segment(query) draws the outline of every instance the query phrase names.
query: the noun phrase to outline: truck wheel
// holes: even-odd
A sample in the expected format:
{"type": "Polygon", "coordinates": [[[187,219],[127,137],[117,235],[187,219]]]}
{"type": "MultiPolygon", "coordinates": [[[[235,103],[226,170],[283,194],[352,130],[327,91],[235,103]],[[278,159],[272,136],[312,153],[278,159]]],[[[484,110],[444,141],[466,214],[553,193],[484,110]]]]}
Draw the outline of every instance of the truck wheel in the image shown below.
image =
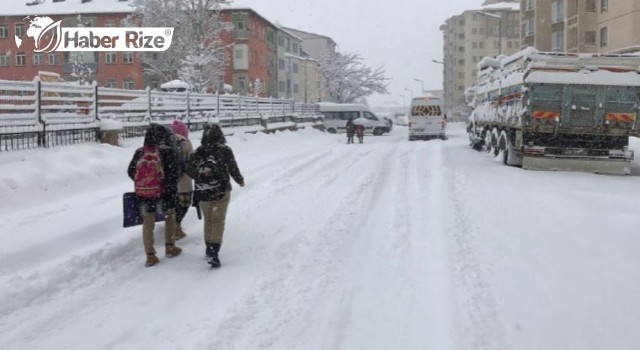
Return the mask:
{"type": "Polygon", "coordinates": [[[484,142],[485,150],[488,154],[489,153],[491,152],[492,144],[492,134],[491,132],[487,130],[484,134],[484,142]]]}
{"type": "Polygon", "coordinates": [[[330,129],[327,129],[327,132],[332,134],[336,134],[337,130],[336,132],[336,129],[332,128],[328,128],[330,129]]]}
{"type": "Polygon", "coordinates": [[[377,127],[373,129],[373,135],[378,136],[382,135],[384,132],[381,128],[377,127]]]}

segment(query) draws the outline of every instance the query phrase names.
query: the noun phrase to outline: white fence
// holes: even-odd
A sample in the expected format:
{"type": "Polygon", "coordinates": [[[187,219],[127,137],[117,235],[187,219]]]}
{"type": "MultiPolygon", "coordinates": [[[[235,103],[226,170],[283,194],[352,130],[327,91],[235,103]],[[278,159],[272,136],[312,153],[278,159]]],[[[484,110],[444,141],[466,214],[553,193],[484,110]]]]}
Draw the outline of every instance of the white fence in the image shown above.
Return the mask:
{"type": "Polygon", "coordinates": [[[99,137],[99,127],[102,120],[120,120],[125,128],[120,137],[140,136],[151,122],[167,124],[176,119],[182,120],[193,129],[198,129],[213,119],[223,126],[245,126],[254,125],[269,130],[279,127],[294,127],[304,122],[321,123],[317,104],[304,104],[285,99],[259,98],[235,95],[200,94],[184,92],[165,92],[148,90],[134,90],[103,88],[95,85],[85,86],[65,82],[20,81],[0,80],[0,151],[96,141],[99,137]]]}

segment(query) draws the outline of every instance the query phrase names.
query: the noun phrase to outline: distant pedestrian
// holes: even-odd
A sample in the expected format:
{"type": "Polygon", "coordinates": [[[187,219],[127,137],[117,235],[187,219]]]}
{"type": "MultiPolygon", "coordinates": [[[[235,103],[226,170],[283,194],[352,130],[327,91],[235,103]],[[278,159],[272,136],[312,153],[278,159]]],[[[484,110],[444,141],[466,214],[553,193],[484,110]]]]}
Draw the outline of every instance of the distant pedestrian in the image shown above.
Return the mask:
{"type": "Polygon", "coordinates": [[[175,246],[176,214],[175,208],[178,178],[178,165],[175,151],[166,145],[166,141],[170,132],[166,127],[158,124],[151,124],[147,130],[145,136],[143,146],[136,150],[128,167],[128,175],[134,181],[135,191],[143,221],[142,229],[143,233],[143,242],[146,258],[145,267],[155,266],[159,261],[156,255],[154,244],[155,211],[164,211],[165,219],[165,256],[170,258],[180,255],[181,249],[175,246]]]}
{"type": "Polygon", "coordinates": [[[346,123],[346,127],[347,143],[349,144],[354,143],[354,140],[355,126],[353,122],[353,118],[349,117],[349,118],[346,123]]]}
{"type": "Polygon", "coordinates": [[[201,144],[191,156],[188,161],[187,172],[195,181],[194,200],[204,215],[204,238],[206,246],[206,255],[208,263],[213,267],[220,267],[221,263],[218,256],[223,239],[227,209],[230,201],[230,196],[232,188],[230,177],[243,188],[245,184],[244,179],[240,172],[232,150],[226,143],[226,139],[219,125],[208,125],[203,132],[201,144]]]}
{"type": "Polygon", "coordinates": [[[355,126],[355,133],[359,141],[359,143],[363,143],[364,134],[366,119],[361,117],[356,119],[353,122],[355,126]]]}
{"type": "Polygon", "coordinates": [[[171,128],[175,135],[178,148],[180,152],[179,159],[180,176],[177,189],[176,218],[177,225],[176,228],[176,240],[179,240],[187,236],[182,227],[182,222],[192,202],[193,184],[193,180],[186,172],[187,161],[193,152],[193,146],[188,137],[188,127],[183,122],[176,120],[172,123],[171,128]]]}

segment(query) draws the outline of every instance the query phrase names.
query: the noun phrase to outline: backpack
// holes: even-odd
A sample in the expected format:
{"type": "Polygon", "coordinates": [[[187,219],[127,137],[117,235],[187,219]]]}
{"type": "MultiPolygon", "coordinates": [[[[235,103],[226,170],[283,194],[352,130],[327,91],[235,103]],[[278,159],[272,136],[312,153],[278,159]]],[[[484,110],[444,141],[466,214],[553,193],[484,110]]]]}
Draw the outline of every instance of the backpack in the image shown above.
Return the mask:
{"type": "Polygon", "coordinates": [[[226,167],[224,163],[217,159],[214,152],[214,154],[205,155],[196,165],[194,177],[195,182],[194,191],[194,198],[197,197],[197,201],[209,201],[221,199],[225,194],[227,184],[226,167]]]}
{"type": "Polygon", "coordinates": [[[163,188],[164,172],[160,155],[159,147],[142,147],[142,154],[136,164],[134,180],[135,192],[137,196],[147,198],[160,197],[163,192],[163,188]]]}

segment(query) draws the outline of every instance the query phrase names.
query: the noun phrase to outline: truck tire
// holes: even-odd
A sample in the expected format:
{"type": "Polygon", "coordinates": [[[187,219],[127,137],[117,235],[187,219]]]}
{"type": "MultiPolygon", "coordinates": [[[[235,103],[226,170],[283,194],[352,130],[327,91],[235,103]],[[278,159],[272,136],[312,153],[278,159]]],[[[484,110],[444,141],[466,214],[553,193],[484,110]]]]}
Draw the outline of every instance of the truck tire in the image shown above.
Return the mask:
{"type": "Polygon", "coordinates": [[[381,128],[379,127],[375,127],[373,131],[373,135],[377,136],[381,136],[384,132],[385,131],[381,128]]]}
{"type": "Polygon", "coordinates": [[[514,147],[508,137],[507,132],[502,131],[500,135],[500,140],[499,145],[503,153],[503,164],[509,166],[522,166],[522,157],[518,155],[514,147]]]}
{"type": "Polygon", "coordinates": [[[327,132],[332,134],[336,134],[337,133],[336,129],[332,128],[328,128],[330,129],[327,129],[327,132]]]}

